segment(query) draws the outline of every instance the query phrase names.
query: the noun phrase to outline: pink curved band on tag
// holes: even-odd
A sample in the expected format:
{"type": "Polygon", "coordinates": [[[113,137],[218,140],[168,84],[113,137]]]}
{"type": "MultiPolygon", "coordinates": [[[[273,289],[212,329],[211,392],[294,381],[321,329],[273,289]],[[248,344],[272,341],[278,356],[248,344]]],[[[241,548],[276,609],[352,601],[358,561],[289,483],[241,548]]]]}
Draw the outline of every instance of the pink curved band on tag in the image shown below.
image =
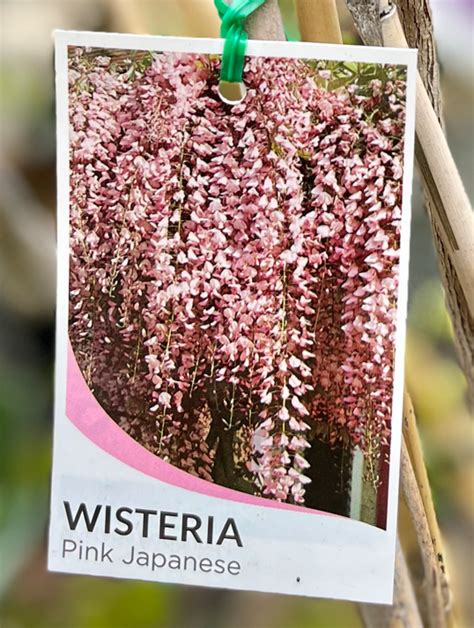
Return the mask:
{"type": "Polygon", "coordinates": [[[66,414],[70,421],[91,441],[110,455],[131,467],[149,476],[171,485],[212,497],[259,506],[297,511],[329,516],[339,516],[322,511],[275,501],[230,489],[196,477],[165,462],[138,443],[119,427],[103,409],[93,395],[86,383],[77,363],[72,347],[68,343],[68,360],[66,414]]]}

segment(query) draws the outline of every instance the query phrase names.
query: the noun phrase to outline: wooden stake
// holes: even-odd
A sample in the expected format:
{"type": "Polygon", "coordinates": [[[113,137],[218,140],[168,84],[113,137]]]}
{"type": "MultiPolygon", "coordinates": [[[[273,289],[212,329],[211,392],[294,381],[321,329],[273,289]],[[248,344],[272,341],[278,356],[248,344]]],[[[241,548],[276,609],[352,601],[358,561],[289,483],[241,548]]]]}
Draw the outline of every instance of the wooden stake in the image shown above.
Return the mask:
{"type": "Polygon", "coordinates": [[[433,547],[433,551],[437,564],[437,569],[443,597],[443,603],[447,618],[447,625],[451,627],[455,626],[454,611],[452,601],[452,595],[446,563],[443,541],[437,518],[427,471],[424,463],[422,446],[412,402],[409,395],[405,391],[404,402],[404,419],[403,428],[404,438],[424,510],[426,522],[433,547]]]}
{"type": "Polygon", "coordinates": [[[361,616],[365,626],[376,628],[423,628],[423,623],[418,608],[413,586],[411,580],[409,571],[403,551],[399,542],[397,542],[395,566],[394,601],[393,606],[366,604],[359,605],[361,616]]]}
{"type": "Polygon", "coordinates": [[[343,43],[336,3],[334,0],[296,0],[295,4],[300,32],[302,41],[326,43],[343,43]]]}
{"type": "MultiPolygon", "coordinates": [[[[403,428],[404,438],[413,468],[414,473],[422,501],[430,534],[439,566],[439,570],[441,574],[445,574],[446,570],[444,559],[443,544],[434,506],[431,488],[429,482],[427,471],[424,463],[422,447],[420,437],[416,423],[416,419],[412,402],[409,395],[405,391],[404,400],[404,421],[403,428]]],[[[449,604],[449,599],[447,599],[445,604],[449,604]]]]}
{"type": "Polygon", "coordinates": [[[402,445],[401,466],[401,483],[406,504],[407,504],[415,531],[424,568],[424,593],[426,597],[426,607],[430,626],[434,628],[444,628],[447,624],[441,574],[433,544],[427,517],[417,481],[405,442],[403,441],[402,445]]]}

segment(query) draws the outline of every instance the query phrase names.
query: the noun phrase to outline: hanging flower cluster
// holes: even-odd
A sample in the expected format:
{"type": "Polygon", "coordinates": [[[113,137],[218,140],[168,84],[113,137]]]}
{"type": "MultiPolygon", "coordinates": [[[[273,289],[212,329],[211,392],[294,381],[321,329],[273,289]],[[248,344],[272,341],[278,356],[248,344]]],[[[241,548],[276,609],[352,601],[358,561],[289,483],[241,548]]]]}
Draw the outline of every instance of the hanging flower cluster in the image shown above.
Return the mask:
{"type": "Polygon", "coordinates": [[[248,59],[244,76],[249,93],[240,105],[224,105],[217,94],[220,60],[209,55],[129,53],[73,49],[70,60],[70,209],[71,215],[70,336],[77,360],[93,393],[110,415],[133,437],[170,463],[208,480],[291,503],[303,504],[311,472],[306,454],[314,435],[359,446],[370,460],[376,477],[381,448],[389,442],[397,291],[404,121],[405,84],[402,68],[262,58],[248,59]]]}

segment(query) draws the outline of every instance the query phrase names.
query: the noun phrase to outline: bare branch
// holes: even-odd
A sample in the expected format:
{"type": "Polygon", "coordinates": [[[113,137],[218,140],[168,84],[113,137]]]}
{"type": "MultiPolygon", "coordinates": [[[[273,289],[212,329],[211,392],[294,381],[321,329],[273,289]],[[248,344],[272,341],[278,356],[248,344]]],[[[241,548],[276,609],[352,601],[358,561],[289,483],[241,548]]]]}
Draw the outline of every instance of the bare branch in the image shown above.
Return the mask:
{"type": "Polygon", "coordinates": [[[380,23],[379,0],[347,0],[347,5],[357,27],[357,29],[364,43],[368,45],[382,46],[382,33],[380,23]]]}
{"type": "Polygon", "coordinates": [[[418,49],[418,68],[423,82],[439,120],[442,121],[442,98],[439,80],[439,72],[433,30],[432,15],[429,0],[397,0],[397,4],[400,18],[407,41],[409,47],[418,49]]]}

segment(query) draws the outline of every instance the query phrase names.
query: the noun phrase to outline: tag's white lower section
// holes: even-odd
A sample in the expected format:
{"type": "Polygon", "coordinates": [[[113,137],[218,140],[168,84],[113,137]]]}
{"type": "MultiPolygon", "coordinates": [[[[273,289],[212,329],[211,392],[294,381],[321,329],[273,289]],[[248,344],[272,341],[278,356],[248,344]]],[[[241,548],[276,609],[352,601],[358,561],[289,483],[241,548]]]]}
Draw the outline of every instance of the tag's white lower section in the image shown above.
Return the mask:
{"type": "Polygon", "coordinates": [[[53,481],[49,555],[49,568],[54,571],[271,592],[384,603],[392,602],[394,549],[390,533],[350,519],[248,505],[198,494],[160,482],[129,467],[101,450],[78,431],[64,416],[57,420],[55,439],[55,470],[53,481]],[[167,534],[180,536],[180,520],[183,513],[196,515],[203,520],[203,544],[190,537],[186,542],[159,539],[159,516],[150,515],[148,538],[143,538],[142,515],[131,517],[137,523],[130,535],[120,536],[112,531],[117,524],[113,513],[120,507],[179,513],[167,521],[177,526],[167,534]],[[97,505],[103,505],[94,530],[88,533],[82,518],[75,531],[70,530],[64,504],[65,500],[70,503],[73,516],[80,503],[85,503],[91,516],[97,505]],[[231,538],[216,546],[220,530],[229,516],[234,519],[242,541],[242,548],[231,538]],[[214,543],[206,543],[207,518],[214,517],[214,543]],[[105,505],[111,506],[111,532],[104,532],[105,505]]]}

